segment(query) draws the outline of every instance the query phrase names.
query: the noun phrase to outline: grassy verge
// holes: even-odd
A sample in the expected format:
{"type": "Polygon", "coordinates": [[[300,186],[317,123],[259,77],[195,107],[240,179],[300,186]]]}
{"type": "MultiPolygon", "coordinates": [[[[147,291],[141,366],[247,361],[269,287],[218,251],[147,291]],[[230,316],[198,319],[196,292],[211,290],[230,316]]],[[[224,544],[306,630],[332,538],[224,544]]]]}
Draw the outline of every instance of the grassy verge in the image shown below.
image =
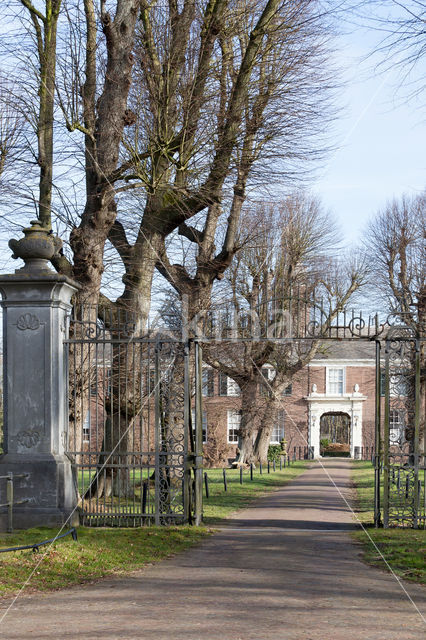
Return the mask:
{"type": "MultiPolygon", "coordinates": [[[[198,542],[211,532],[206,528],[185,527],[157,527],[125,529],[109,528],[78,528],[78,542],[67,537],[50,546],[42,547],[37,554],[30,550],[0,554],[0,596],[10,596],[18,592],[30,577],[25,592],[55,590],[117,574],[125,574],[161,560],[185,549],[198,542]]],[[[248,470],[244,472],[243,485],[239,485],[239,471],[227,469],[228,491],[224,493],[222,469],[208,469],[210,498],[204,500],[204,521],[207,526],[218,524],[235,511],[250,504],[255,498],[281,486],[302,472],[306,465],[298,461],[289,468],[267,474],[266,469],[262,476],[256,469],[254,479],[250,482],[248,470]]],[[[35,528],[30,530],[0,535],[0,548],[32,544],[56,536],[57,530],[47,528],[35,528]]]]}
{"type": "Polygon", "coordinates": [[[426,530],[402,529],[398,528],[390,529],[376,529],[372,526],[374,519],[374,470],[370,462],[354,462],[353,481],[356,487],[356,502],[357,514],[362,523],[368,528],[368,533],[373,542],[371,542],[363,531],[355,532],[354,536],[363,546],[363,559],[370,564],[382,568],[387,568],[378,550],[382,553],[392,570],[399,576],[405,579],[422,584],[426,584],[426,530]]]}
{"type": "MultiPolygon", "coordinates": [[[[80,527],[78,531],[78,541],[74,542],[68,537],[46,547],[42,547],[37,554],[29,550],[10,553],[0,555],[0,568],[1,572],[0,595],[4,596],[16,593],[31,575],[25,592],[55,590],[91,581],[114,574],[131,572],[183,550],[197,542],[208,534],[207,529],[190,527],[115,529],[94,529],[80,527]]],[[[53,537],[58,531],[46,528],[35,529],[0,536],[0,548],[12,546],[22,546],[53,537]]]]}

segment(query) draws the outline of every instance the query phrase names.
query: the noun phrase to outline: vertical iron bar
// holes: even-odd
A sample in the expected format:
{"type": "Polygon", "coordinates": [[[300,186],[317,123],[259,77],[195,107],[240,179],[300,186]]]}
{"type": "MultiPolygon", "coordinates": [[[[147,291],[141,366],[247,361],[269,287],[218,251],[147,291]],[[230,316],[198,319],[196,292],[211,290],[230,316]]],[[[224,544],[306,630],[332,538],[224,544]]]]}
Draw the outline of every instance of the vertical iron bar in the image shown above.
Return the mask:
{"type": "Polygon", "coordinates": [[[390,356],[389,352],[390,348],[389,340],[386,340],[385,355],[385,403],[384,426],[383,461],[383,467],[384,479],[383,483],[384,487],[383,504],[383,524],[384,528],[388,528],[389,524],[389,450],[390,426],[390,378],[389,365],[390,356]]]}
{"type": "Polygon", "coordinates": [[[190,497],[191,469],[188,458],[190,437],[191,413],[191,398],[190,365],[190,346],[187,340],[184,347],[184,455],[183,488],[183,495],[184,523],[190,523],[192,519],[190,497]]]}
{"type": "Polygon", "coordinates": [[[146,514],[147,499],[148,485],[148,481],[144,481],[143,484],[142,504],[142,514],[146,514]]]}
{"type": "Polygon", "coordinates": [[[155,477],[155,511],[154,518],[156,527],[160,525],[160,450],[161,444],[160,440],[161,428],[160,401],[160,343],[157,341],[155,348],[155,360],[154,383],[155,415],[155,433],[154,437],[155,465],[155,469],[154,473],[155,477]]]}
{"type": "Polygon", "coordinates": [[[414,429],[414,495],[413,518],[413,527],[418,528],[419,521],[420,501],[419,480],[419,461],[420,445],[419,441],[420,431],[420,402],[421,398],[420,375],[420,342],[417,338],[415,342],[415,386],[414,384],[415,402],[414,429]]]}
{"type": "Polygon", "coordinates": [[[206,471],[204,474],[205,488],[206,497],[208,500],[209,496],[209,488],[208,475],[206,471]]]}
{"type": "Polygon", "coordinates": [[[197,341],[195,344],[195,380],[196,384],[195,403],[195,420],[196,424],[195,443],[195,505],[194,522],[196,526],[200,526],[202,519],[203,482],[203,465],[202,461],[203,451],[202,422],[202,354],[200,345],[197,341]]]}
{"type": "Polygon", "coordinates": [[[239,477],[240,475],[240,483],[242,486],[243,482],[243,468],[244,467],[240,466],[239,477]]]}
{"type": "Polygon", "coordinates": [[[376,528],[381,527],[380,483],[380,458],[381,444],[380,440],[381,412],[381,364],[380,360],[381,352],[381,345],[379,340],[376,340],[376,366],[375,389],[375,475],[374,498],[374,524],[376,528]]]}
{"type": "Polygon", "coordinates": [[[6,486],[6,497],[8,509],[8,521],[7,532],[12,534],[13,530],[13,507],[14,495],[13,476],[13,472],[9,472],[7,475],[6,486]]]}
{"type": "Polygon", "coordinates": [[[250,467],[250,479],[252,482],[253,478],[253,465],[251,462],[250,467]]]}
{"type": "Polygon", "coordinates": [[[227,469],[223,468],[223,476],[224,490],[226,493],[227,489],[227,485],[226,470],[227,469]]]}

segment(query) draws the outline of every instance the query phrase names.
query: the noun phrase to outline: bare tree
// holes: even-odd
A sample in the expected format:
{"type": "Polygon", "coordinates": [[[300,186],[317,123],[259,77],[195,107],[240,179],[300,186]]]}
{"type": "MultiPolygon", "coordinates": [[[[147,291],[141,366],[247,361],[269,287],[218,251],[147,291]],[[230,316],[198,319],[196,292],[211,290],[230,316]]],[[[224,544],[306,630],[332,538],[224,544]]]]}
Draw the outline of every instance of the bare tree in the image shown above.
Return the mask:
{"type": "Polygon", "coordinates": [[[402,321],[412,327],[418,335],[424,336],[426,319],[426,282],[424,266],[426,261],[425,244],[426,228],[425,223],[426,201],[426,192],[416,196],[403,196],[398,200],[390,201],[376,216],[369,225],[365,235],[365,241],[372,270],[375,296],[383,309],[400,317],[402,321]]]}
{"type": "Polygon", "coordinates": [[[376,31],[379,36],[379,40],[372,55],[377,62],[377,68],[386,71],[392,68],[400,71],[401,78],[400,85],[409,98],[415,97],[425,90],[424,58],[426,51],[424,41],[424,27],[426,19],[426,3],[422,0],[360,0],[356,2],[348,0],[347,7],[357,21],[376,31]]]}
{"type": "MultiPolygon", "coordinates": [[[[425,349],[424,340],[426,332],[426,275],[425,271],[426,257],[426,192],[415,196],[403,196],[398,200],[390,201],[373,219],[366,232],[365,241],[372,269],[372,282],[373,293],[382,309],[389,313],[397,323],[410,327],[413,335],[420,339],[420,435],[424,438],[426,373],[425,368],[425,349]]],[[[405,434],[411,442],[414,437],[414,431],[412,430],[405,434]]]]}
{"type": "Polygon", "coordinates": [[[241,388],[242,405],[238,464],[265,461],[277,411],[284,400],[283,393],[296,374],[311,361],[339,312],[364,282],[365,268],[363,261],[337,261],[332,256],[336,251],[336,235],[333,225],[316,200],[298,193],[277,205],[260,206],[244,220],[244,226],[258,230],[252,242],[240,251],[230,269],[229,278],[233,308],[242,319],[248,311],[248,320],[237,332],[241,339],[236,343],[226,341],[204,345],[204,356],[208,363],[235,380],[241,388]],[[253,330],[253,317],[259,328],[257,336],[253,330]],[[265,364],[273,375],[265,379],[265,364]]]}

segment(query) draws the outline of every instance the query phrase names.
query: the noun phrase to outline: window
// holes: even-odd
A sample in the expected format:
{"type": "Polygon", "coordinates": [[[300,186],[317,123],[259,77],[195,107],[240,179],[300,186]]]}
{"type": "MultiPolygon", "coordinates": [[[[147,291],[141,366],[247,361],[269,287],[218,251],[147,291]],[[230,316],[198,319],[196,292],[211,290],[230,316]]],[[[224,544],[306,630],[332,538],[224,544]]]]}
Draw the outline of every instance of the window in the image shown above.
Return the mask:
{"type": "Polygon", "coordinates": [[[228,410],[228,443],[235,444],[233,443],[238,443],[238,439],[239,431],[240,427],[241,417],[240,413],[234,410],[228,410]]]}
{"type": "Polygon", "coordinates": [[[237,383],[233,379],[229,377],[225,374],[219,371],[219,396],[240,396],[240,389],[237,383]]]}
{"type": "Polygon", "coordinates": [[[280,410],[277,412],[277,416],[271,435],[270,444],[280,444],[284,437],[284,424],[285,414],[284,410],[280,410]]]}
{"type": "MultiPolygon", "coordinates": [[[[203,440],[203,444],[207,443],[207,415],[206,411],[202,411],[202,428],[203,440]]],[[[195,438],[195,409],[192,409],[192,426],[194,438],[195,438]]]]}
{"type": "Polygon", "coordinates": [[[90,442],[90,434],[91,418],[91,414],[90,410],[89,410],[86,415],[85,419],[83,423],[83,442],[90,442]]]}
{"type": "Polygon", "coordinates": [[[228,396],[239,396],[240,394],[240,390],[239,386],[233,379],[228,377],[227,386],[228,396]]]}
{"type": "Polygon", "coordinates": [[[405,425],[404,420],[404,415],[403,411],[399,410],[390,410],[389,417],[389,436],[390,444],[402,444],[404,440],[404,429],[405,425]]]}
{"type": "Polygon", "coordinates": [[[289,384],[282,392],[282,396],[291,396],[292,394],[292,384],[289,384]]]}
{"type": "Polygon", "coordinates": [[[344,368],[331,368],[331,367],[327,369],[327,390],[328,394],[333,395],[343,395],[344,389],[344,368]]]}
{"type": "Polygon", "coordinates": [[[203,366],[202,373],[202,395],[205,397],[212,397],[214,394],[214,373],[212,369],[203,366]]]}

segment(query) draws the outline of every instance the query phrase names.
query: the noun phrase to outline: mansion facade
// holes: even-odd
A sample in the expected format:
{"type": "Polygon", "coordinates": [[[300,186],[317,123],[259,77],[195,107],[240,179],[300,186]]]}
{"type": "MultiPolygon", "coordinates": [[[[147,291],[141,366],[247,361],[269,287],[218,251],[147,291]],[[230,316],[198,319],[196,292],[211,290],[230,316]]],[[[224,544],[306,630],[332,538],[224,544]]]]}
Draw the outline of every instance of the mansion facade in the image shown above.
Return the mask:
{"type": "MultiPolygon", "coordinates": [[[[357,448],[371,448],[374,444],[375,406],[375,354],[374,343],[344,342],[331,344],[297,375],[293,379],[280,398],[280,406],[272,432],[270,444],[279,444],[284,440],[289,454],[296,450],[307,451],[308,447],[315,457],[320,456],[320,443],[322,439],[347,445],[351,457],[355,457],[357,448]]],[[[238,445],[238,431],[240,424],[241,399],[239,389],[235,382],[223,374],[205,366],[203,370],[203,438],[206,458],[213,463],[221,462],[214,457],[227,461],[235,457],[238,445]]],[[[262,372],[267,379],[273,375],[272,367],[263,367],[262,372]]]]}

